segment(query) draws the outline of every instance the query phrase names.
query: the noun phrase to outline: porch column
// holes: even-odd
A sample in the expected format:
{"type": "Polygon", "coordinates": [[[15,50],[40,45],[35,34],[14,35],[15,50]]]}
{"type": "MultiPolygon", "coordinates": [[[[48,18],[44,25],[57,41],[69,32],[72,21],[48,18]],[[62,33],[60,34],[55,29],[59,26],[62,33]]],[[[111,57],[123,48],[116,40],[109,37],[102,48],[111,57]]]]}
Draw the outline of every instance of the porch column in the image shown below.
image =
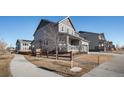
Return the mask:
{"type": "Polygon", "coordinates": [[[82,52],[82,43],[80,39],[79,44],[79,52],[82,52]]]}

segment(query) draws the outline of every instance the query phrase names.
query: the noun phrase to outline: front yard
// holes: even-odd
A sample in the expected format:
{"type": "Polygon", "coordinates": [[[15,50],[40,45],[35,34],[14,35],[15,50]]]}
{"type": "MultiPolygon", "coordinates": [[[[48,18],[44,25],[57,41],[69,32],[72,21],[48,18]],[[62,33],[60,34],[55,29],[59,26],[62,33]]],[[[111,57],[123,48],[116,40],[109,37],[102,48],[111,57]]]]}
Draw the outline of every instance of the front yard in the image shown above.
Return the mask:
{"type": "Polygon", "coordinates": [[[109,55],[98,55],[92,54],[89,54],[85,55],[80,55],[76,57],[75,56],[75,60],[76,62],[85,63],[91,63],[100,64],[104,62],[110,61],[111,60],[113,56],[109,55]]]}
{"type": "MultiPolygon", "coordinates": [[[[31,62],[32,63],[36,65],[37,67],[51,71],[52,71],[59,74],[63,76],[68,76],[72,77],[70,76],[77,77],[82,76],[84,74],[88,72],[94,68],[98,65],[98,55],[93,55],[81,54],[83,55],[79,55],[75,56],[73,64],[75,65],[73,66],[78,66],[82,68],[83,69],[79,72],[74,72],[70,71],[71,66],[70,65],[70,61],[61,60],[57,60],[57,61],[54,59],[43,57],[37,57],[26,55],[25,54],[25,58],[31,62]]],[[[112,56],[108,56],[102,55],[99,57],[99,62],[102,63],[108,61],[110,61],[112,58],[112,56]]]]}
{"type": "Polygon", "coordinates": [[[11,61],[14,56],[15,55],[7,54],[3,54],[5,55],[0,55],[0,77],[7,77],[11,76],[10,70],[9,69],[9,65],[11,61]]]}

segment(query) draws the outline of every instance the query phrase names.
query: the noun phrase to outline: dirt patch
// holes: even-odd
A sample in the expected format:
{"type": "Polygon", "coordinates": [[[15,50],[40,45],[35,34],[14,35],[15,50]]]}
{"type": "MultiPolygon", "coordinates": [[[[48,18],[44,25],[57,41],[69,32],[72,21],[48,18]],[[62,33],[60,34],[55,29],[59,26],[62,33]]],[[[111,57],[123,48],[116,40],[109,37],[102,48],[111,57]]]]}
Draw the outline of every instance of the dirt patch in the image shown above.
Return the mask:
{"type": "Polygon", "coordinates": [[[11,76],[10,70],[9,69],[9,65],[11,61],[14,56],[15,55],[7,54],[3,54],[5,55],[0,55],[0,77],[7,77],[11,76]]]}

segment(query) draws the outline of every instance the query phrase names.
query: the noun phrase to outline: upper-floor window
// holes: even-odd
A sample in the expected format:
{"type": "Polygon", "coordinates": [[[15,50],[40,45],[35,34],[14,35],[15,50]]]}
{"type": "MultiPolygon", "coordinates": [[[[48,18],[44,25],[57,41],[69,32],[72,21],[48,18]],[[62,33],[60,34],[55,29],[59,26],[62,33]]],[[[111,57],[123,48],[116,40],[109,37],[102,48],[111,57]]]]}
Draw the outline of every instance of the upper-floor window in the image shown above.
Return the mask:
{"type": "Polygon", "coordinates": [[[99,40],[102,40],[102,36],[100,34],[98,37],[99,40]]]}
{"type": "Polygon", "coordinates": [[[61,31],[64,31],[64,27],[62,27],[61,31]]]}

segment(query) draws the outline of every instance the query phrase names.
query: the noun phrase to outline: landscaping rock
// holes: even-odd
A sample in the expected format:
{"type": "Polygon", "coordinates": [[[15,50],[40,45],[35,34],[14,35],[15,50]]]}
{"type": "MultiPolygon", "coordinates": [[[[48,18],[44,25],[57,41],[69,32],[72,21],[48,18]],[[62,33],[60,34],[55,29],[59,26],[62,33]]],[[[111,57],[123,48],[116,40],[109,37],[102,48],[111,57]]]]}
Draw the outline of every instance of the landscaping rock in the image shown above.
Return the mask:
{"type": "Polygon", "coordinates": [[[82,68],[78,67],[72,67],[70,70],[70,71],[75,72],[79,72],[83,69],[82,68]]]}

